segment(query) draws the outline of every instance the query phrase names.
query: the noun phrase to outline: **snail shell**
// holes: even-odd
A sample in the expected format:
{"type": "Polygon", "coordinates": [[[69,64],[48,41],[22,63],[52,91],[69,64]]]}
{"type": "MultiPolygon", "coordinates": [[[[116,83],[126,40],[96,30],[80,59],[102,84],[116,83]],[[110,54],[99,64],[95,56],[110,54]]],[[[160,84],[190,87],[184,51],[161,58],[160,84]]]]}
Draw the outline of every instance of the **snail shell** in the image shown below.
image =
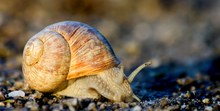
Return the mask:
{"type": "Polygon", "coordinates": [[[137,73],[147,65],[146,63],[137,68],[128,78],[124,75],[123,68],[119,67],[120,62],[115,55],[110,45],[103,35],[94,28],[79,22],[67,21],[56,23],[45,28],[30,39],[25,46],[23,53],[23,59],[22,68],[26,83],[33,89],[37,90],[41,92],[50,93],[57,95],[62,95],[74,97],[87,98],[99,98],[100,95],[114,101],[129,101],[134,98],[137,100],[139,100],[133,93],[130,84],[137,73]]]}
{"type": "Polygon", "coordinates": [[[61,84],[65,84],[65,80],[82,77],[83,76],[94,75],[103,70],[113,67],[117,66],[120,62],[116,57],[111,47],[108,42],[101,33],[99,33],[96,29],[89,26],[85,24],[78,22],[64,21],[66,22],[60,22],[49,26],[44,29],[31,38],[27,43],[24,49],[23,54],[23,70],[25,78],[30,87],[34,89],[38,90],[42,92],[52,92],[56,90],[61,84]],[[57,79],[50,79],[55,78],[57,79]]]}

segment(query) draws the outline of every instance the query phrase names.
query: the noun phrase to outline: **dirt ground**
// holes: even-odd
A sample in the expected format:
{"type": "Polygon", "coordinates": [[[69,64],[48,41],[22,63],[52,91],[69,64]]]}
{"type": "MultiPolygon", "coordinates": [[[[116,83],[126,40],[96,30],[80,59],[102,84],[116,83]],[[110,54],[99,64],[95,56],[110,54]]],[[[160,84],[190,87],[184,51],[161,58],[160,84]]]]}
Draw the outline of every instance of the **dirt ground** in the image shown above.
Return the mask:
{"type": "Polygon", "coordinates": [[[142,71],[135,79],[134,83],[132,83],[132,88],[134,92],[142,101],[140,102],[122,103],[124,102],[117,103],[111,102],[104,98],[98,100],[86,99],[80,99],[65,97],[58,97],[52,96],[48,94],[43,94],[36,91],[27,89],[23,81],[22,73],[20,69],[16,70],[2,70],[0,78],[1,83],[0,84],[0,110],[66,110],[133,110],[137,111],[144,110],[197,110],[217,111],[220,110],[220,88],[219,73],[215,73],[220,69],[219,65],[220,58],[216,58],[210,60],[202,61],[191,66],[185,66],[173,63],[166,64],[156,68],[147,68],[142,71]],[[21,91],[26,95],[19,94],[20,96],[13,97],[9,94],[15,91],[21,91]]]}

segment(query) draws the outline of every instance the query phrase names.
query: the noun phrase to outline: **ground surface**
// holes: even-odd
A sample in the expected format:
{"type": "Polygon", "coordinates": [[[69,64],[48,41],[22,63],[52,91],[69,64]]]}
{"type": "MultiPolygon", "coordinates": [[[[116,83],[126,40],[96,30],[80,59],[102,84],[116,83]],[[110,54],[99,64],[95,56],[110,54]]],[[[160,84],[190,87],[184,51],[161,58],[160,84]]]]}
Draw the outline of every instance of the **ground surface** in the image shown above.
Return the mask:
{"type": "MultiPolygon", "coordinates": [[[[7,70],[1,70],[0,83],[0,110],[55,110],[53,111],[62,110],[133,110],[137,111],[142,110],[204,110],[220,110],[220,84],[219,77],[220,61],[219,57],[214,59],[207,60],[191,65],[193,66],[185,66],[173,63],[166,64],[157,68],[148,68],[143,70],[135,79],[134,83],[132,83],[132,87],[137,96],[141,98],[142,102],[122,103],[113,103],[104,98],[98,100],[84,99],[80,99],[64,97],[55,97],[47,94],[43,94],[32,90],[27,90],[23,81],[21,69],[14,70],[10,70],[5,68],[7,70]],[[20,96],[13,97],[12,92],[20,96]],[[15,92],[13,91],[20,91],[21,92],[15,92]]],[[[1,64],[5,64],[5,61],[1,60],[1,64]]]]}

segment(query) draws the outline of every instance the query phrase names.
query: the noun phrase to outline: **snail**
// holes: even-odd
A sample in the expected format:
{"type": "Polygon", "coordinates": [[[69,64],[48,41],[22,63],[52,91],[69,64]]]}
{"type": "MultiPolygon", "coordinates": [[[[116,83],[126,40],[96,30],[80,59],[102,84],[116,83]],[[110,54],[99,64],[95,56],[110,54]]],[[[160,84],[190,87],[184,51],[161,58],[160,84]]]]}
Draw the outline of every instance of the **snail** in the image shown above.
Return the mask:
{"type": "Polygon", "coordinates": [[[135,99],[139,101],[141,100],[133,93],[130,84],[141,69],[142,69],[151,63],[149,62],[145,63],[140,66],[128,77],[126,77],[123,71],[124,70],[109,43],[105,37],[98,31],[94,28],[86,24],[80,22],[70,21],[63,21],[48,26],[32,37],[28,41],[25,46],[23,51],[23,55],[22,68],[25,81],[31,89],[33,89],[43,93],[48,93],[56,95],[62,95],[71,97],[82,98],[88,98],[99,99],[100,97],[104,97],[112,101],[118,102],[122,101],[129,102],[135,99]]]}

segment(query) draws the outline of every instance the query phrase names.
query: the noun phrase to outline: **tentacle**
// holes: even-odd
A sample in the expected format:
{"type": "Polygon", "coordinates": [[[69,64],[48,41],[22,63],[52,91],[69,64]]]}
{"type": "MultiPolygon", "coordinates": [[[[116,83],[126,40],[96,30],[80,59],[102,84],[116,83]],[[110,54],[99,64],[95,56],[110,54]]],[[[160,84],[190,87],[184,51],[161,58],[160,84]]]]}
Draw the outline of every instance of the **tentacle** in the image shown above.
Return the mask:
{"type": "Polygon", "coordinates": [[[130,83],[131,83],[136,75],[144,68],[150,65],[151,65],[152,62],[150,61],[151,62],[147,62],[141,65],[137,68],[129,75],[128,80],[130,83]]]}

